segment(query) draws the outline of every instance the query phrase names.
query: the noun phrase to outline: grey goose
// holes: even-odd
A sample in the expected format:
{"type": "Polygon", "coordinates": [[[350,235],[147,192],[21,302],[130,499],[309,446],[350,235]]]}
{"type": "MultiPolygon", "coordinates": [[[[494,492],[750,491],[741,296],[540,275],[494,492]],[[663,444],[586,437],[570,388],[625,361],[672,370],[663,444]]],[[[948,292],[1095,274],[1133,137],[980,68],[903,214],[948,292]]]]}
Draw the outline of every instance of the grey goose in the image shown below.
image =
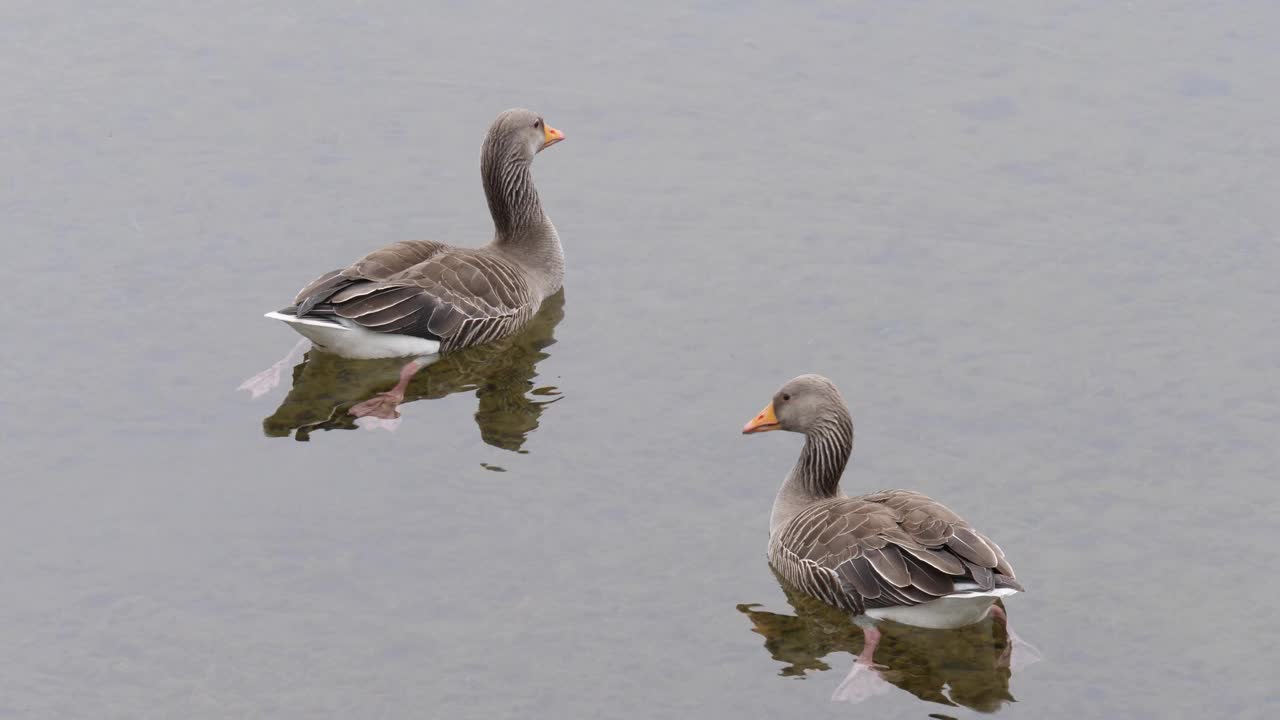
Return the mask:
{"type": "Polygon", "coordinates": [[[535,154],[565,138],[538,114],[526,109],[510,109],[498,115],[487,132],[481,151],[481,178],[495,229],[491,242],[478,248],[463,248],[430,241],[404,241],[373,251],[345,268],[324,274],[300,290],[291,306],[265,315],[285,322],[319,348],[347,358],[360,359],[433,355],[461,349],[515,333],[534,316],[543,300],[561,288],[564,265],[562,247],[556,229],[543,210],[530,170],[535,154]]]}
{"type": "MultiPolygon", "coordinates": [[[[325,273],[302,289],[289,306],[265,315],[285,322],[319,349],[350,359],[413,357],[401,370],[399,382],[390,390],[349,409],[350,415],[395,418],[408,385],[416,372],[442,354],[510,336],[526,326],[544,300],[561,289],[564,270],[563,250],[556,228],[544,212],[530,167],[536,154],[564,139],[564,135],[531,110],[517,108],[501,112],[488,129],[481,150],[481,179],[495,230],[490,242],[478,248],[464,248],[431,241],[407,240],[373,251],[345,268],[325,273]]],[[[286,358],[240,386],[256,396],[275,385],[286,358]]]]}
{"type": "Polygon", "coordinates": [[[926,628],[958,628],[984,620],[997,598],[1023,591],[1001,549],[950,509],[921,493],[908,490],[890,490],[848,498],[840,489],[840,480],[852,450],[853,426],[848,407],[832,381],[819,375],[802,375],[786,383],[775,394],[771,402],[743,428],[744,435],[783,429],[806,435],[800,458],[779,488],[772,510],[768,551],[769,564],[794,588],[855,616],[863,627],[867,642],[860,663],[868,666],[880,634],[868,620],[888,620],[926,628]]]}

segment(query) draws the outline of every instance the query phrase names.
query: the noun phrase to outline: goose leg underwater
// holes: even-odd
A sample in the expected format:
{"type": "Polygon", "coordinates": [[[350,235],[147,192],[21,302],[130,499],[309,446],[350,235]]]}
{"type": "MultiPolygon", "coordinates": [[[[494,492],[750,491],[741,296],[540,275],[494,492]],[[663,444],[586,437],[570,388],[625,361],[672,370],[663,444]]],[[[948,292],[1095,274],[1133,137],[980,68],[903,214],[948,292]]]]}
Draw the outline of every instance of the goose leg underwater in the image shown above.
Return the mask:
{"type": "Polygon", "coordinates": [[[348,410],[349,414],[358,418],[365,417],[373,417],[390,420],[400,417],[398,407],[404,400],[406,390],[411,380],[418,372],[436,359],[434,356],[429,358],[420,358],[410,361],[401,368],[398,383],[390,390],[379,394],[352,407],[348,410]]]}
{"type": "Polygon", "coordinates": [[[879,674],[885,667],[874,663],[874,654],[882,635],[881,631],[871,622],[859,622],[864,638],[864,645],[848,674],[833,693],[831,700],[854,703],[859,703],[871,697],[888,692],[892,685],[879,674]]]}

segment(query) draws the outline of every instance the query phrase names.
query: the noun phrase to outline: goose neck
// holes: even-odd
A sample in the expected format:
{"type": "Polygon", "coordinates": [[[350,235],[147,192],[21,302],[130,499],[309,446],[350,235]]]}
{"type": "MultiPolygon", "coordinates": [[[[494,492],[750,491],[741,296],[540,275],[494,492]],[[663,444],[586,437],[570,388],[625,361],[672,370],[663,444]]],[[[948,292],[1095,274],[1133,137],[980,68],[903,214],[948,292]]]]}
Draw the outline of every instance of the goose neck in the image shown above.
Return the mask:
{"type": "Polygon", "coordinates": [[[494,224],[497,239],[516,240],[545,224],[546,218],[533,180],[530,163],[526,160],[517,156],[496,151],[485,152],[482,164],[482,175],[485,194],[494,224]]]}
{"type": "Polygon", "coordinates": [[[797,462],[783,483],[775,500],[770,524],[771,532],[786,524],[799,511],[815,502],[841,496],[839,484],[852,450],[853,428],[848,412],[837,412],[815,423],[806,434],[805,443],[797,462]]]}

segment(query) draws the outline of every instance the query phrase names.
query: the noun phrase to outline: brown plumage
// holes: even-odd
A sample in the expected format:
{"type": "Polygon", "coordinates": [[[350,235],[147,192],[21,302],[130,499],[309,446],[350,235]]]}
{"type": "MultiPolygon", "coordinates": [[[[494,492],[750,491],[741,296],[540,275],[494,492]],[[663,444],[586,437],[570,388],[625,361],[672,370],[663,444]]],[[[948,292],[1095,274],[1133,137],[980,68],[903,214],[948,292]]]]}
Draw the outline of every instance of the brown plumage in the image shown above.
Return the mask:
{"type": "Polygon", "coordinates": [[[803,589],[813,584],[816,574],[834,577],[842,592],[811,593],[843,609],[861,613],[865,608],[917,604],[957,592],[956,583],[968,581],[987,591],[999,586],[1021,589],[1001,549],[941,504],[915,491],[891,490],[864,496],[816,501],[776,531],[770,542],[770,560],[786,579],[803,589]]]}
{"type": "Polygon", "coordinates": [[[812,375],[798,377],[780,388],[772,403],[743,430],[747,433],[778,429],[803,432],[807,439],[800,459],[778,493],[771,522],[769,559],[779,574],[796,588],[841,609],[860,614],[874,609],[914,606],[956,594],[1022,590],[1000,548],[950,509],[921,493],[908,490],[890,490],[857,497],[846,497],[839,491],[840,478],[852,448],[853,430],[848,410],[834,385],[824,377],[812,375]]]}
{"type": "Polygon", "coordinates": [[[374,252],[345,269],[328,273],[304,288],[295,299],[296,315],[315,317],[334,316],[344,318],[376,332],[403,334],[441,341],[440,352],[447,352],[516,333],[535,312],[542,299],[524,269],[498,254],[423,241],[407,241],[374,252]]]}
{"type": "Polygon", "coordinates": [[[301,290],[291,306],[269,316],[284,320],[322,347],[353,356],[370,357],[416,354],[434,346],[441,354],[514,334],[534,315],[543,300],[560,289],[563,277],[563,253],[555,227],[544,213],[529,169],[535,154],[564,137],[532,111],[516,109],[501,113],[487,133],[481,155],[482,181],[496,230],[492,242],[480,248],[462,248],[429,241],[405,241],[374,251],[345,268],[324,274],[301,290]],[[385,343],[379,348],[378,335],[417,338],[425,342],[385,343]],[[352,342],[352,336],[334,333],[342,329],[371,331],[362,343],[352,342]]]}

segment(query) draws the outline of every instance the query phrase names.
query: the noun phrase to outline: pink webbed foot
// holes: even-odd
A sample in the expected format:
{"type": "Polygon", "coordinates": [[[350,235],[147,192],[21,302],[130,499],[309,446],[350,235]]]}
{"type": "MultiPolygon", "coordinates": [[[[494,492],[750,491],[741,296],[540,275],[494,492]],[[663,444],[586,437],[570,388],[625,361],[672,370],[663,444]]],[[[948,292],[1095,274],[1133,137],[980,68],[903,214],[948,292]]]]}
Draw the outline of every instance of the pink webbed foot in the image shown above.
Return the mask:
{"type": "Polygon", "coordinates": [[[865,664],[859,661],[854,663],[849,673],[833,693],[831,698],[833,702],[860,703],[872,697],[888,692],[891,686],[888,682],[881,677],[879,671],[884,667],[865,664]]]}
{"type": "Polygon", "coordinates": [[[350,408],[348,413],[358,418],[376,418],[384,420],[394,420],[400,417],[398,406],[404,399],[404,395],[390,392],[383,392],[350,408]]]}
{"type": "Polygon", "coordinates": [[[358,418],[370,417],[385,420],[395,420],[400,417],[398,406],[404,401],[405,393],[411,379],[425,365],[415,360],[408,363],[401,369],[398,383],[390,390],[379,394],[350,408],[348,413],[358,418]]]}
{"type": "Polygon", "coordinates": [[[879,673],[886,667],[874,663],[873,656],[881,636],[880,630],[872,626],[863,626],[864,646],[849,673],[833,693],[832,701],[859,703],[877,695],[887,693],[891,686],[879,673]]]}
{"type": "Polygon", "coordinates": [[[283,371],[294,359],[300,355],[302,349],[308,342],[305,338],[298,341],[292,349],[281,359],[269,367],[244,381],[237,389],[248,391],[254,400],[275,388],[280,382],[283,371]]]}

